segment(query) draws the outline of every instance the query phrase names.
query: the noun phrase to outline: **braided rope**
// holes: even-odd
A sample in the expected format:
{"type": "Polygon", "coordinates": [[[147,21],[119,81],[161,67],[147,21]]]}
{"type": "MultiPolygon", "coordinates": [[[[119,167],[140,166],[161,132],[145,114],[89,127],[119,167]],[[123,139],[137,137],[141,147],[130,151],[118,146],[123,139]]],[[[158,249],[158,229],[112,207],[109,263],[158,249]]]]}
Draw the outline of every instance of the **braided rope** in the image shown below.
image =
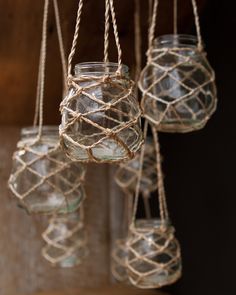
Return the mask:
{"type": "Polygon", "coordinates": [[[110,12],[109,7],[110,9],[109,4],[109,0],[105,0],[105,23],[104,40],[104,62],[107,63],[109,62],[108,54],[109,42],[109,30],[110,26],[109,21],[109,10],[110,12]]]}
{"type": "Polygon", "coordinates": [[[177,34],[178,30],[178,0],[173,0],[173,5],[174,3],[173,8],[173,31],[175,35],[177,34]]]}

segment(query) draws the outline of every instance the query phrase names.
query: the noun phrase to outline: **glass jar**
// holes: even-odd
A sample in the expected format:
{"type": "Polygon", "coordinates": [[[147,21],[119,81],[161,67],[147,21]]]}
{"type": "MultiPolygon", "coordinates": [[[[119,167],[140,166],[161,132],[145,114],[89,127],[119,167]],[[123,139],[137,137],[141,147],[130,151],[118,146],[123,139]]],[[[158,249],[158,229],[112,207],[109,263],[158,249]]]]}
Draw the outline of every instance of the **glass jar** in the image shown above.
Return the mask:
{"type": "Polygon", "coordinates": [[[139,87],[143,94],[141,105],[144,115],[151,123],[157,126],[158,131],[169,132],[189,132],[203,128],[208,120],[215,111],[217,103],[215,79],[215,75],[213,70],[206,59],[206,53],[199,50],[197,46],[197,37],[189,35],[165,35],[157,38],[154,42],[153,48],[151,51],[151,60],[147,65],[142,72],[139,83],[139,87]]]}
{"type": "Polygon", "coordinates": [[[167,221],[163,224],[159,219],[142,219],[136,221],[135,227],[131,227],[129,236],[127,242],[128,251],[127,266],[128,277],[133,285],[140,288],[159,288],[166,285],[172,284],[180,278],[182,269],[181,262],[180,246],[174,235],[174,229],[167,221]]]}
{"type": "Polygon", "coordinates": [[[119,282],[127,283],[129,282],[128,280],[126,264],[127,257],[128,253],[127,250],[126,239],[119,239],[117,240],[116,240],[112,251],[111,258],[111,271],[114,278],[119,282]]]}
{"type": "MultiPolygon", "coordinates": [[[[156,155],[155,150],[154,143],[152,138],[147,138],[145,144],[144,156],[142,174],[140,185],[140,191],[144,197],[148,197],[151,193],[157,189],[157,178],[156,159],[156,155]]],[[[122,163],[116,173],[115,178],[117,185],[126,192],[128,191],[130,194],[134,194],[136,189],[137,181],[139,172],[140,162],[140,151],[135,158],[126,163],[122,163]]]]}
{"type": "Polygon", "coordinates": [[[59,266],[64,268],[69,267],[73,267],[81,263],[88,254],[87,241],[86,233],[84,228],[83,219],[82,221],[79,212],[74,212],[69,214],[56,216],[51,219],[48,227],[42,236],[46,244],[42,250],[42,254],[44,258],[55,266],[59,266]]]}
{"type": "Polygon", "coordinates": [[[140,122],[140,112],[139,105],[133,91],[133,84],[128,77],[128,67],[123,64],[121,75],[116,74],[118,64],[115,63],[92,62],[88,63],[83,63],[75,65],[75,72],[69,92],[67,96],[61,104],[62,122],[60,127],[61,143],[63,148],[66,153],[71,159],[81,161],[110,162],[115,162],[125,160],[132,158],[134,153],[138,150],[142,142],[142,134],[140,122]]]}
{"type": "Polygon", "coordinates": [[[82,184],[85,173],[85,167],[79,163],[73,162],[66,157],[59,146],[58,126],[44,126],[42,132],[42,136],[40,140],[36,140],[38,133],[38,127],[33,127],[23,128],[21,131],[21,139],[17,145],[17,149],[13,156],[13,167],[11,175],[9,179],[9,187],[13,193],[19,200],[22,206],[30,213],[43,213],[50,214],[55,212],[66,213],[75,211],[79,206],[81,202],[85,197],[85,193],[82,184]]]}

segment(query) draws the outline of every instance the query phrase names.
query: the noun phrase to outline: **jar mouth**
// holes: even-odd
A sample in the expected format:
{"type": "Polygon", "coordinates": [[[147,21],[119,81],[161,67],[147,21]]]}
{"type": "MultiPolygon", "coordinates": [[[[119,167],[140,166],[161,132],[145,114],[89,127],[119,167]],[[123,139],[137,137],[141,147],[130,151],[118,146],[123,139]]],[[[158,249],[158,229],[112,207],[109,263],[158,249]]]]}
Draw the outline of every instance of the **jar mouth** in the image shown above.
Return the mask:
{"type": "MultiPolygon", "coordinates": [[[[119,65],[118,63],[110,62],[84,62],[82,63],[76,64],[75,67],[74,72],[75,70],[75,75],[86,74],[95,74],[93,75],[100,74],[115,74],[118,69],[119,65]]],[[[129,69],[127,65],[122,64],[121,66],[121,70],[122,74],[128,74],[129,69]]]]}
{"type": "Polygon", "coordinates": [[[197,36],[185,34],[165,34],[167,35],[162,35],[158,37],[154,40],[154,46],[157,47],[180,47],[180,48],[183,47],[196,48],[198,44],[198,40],[197,36]]]}
{"type": "MultiPolygon", "coordinates": [[[[44,125],[42,128],[42,135],[45,135],[58,136],[59,130],[58,126],[54,125],[44,125]]],[[[37,126],[28,126],[21,129],[21,135],[24,136],[36,136],[38,133],[39,127],[37,126]]]]}
{"type": "Polygon", "coordinates": [[[170,220],[164,220],[164,224],[161,219],[157,218],[152,218],[154,219],[140,219],[136,220],[135,225],[137,228],[146,230],[147,229],[160,228],[163,224],[166,227],[170,227],[171,225],[171,224],[170,220]]]}

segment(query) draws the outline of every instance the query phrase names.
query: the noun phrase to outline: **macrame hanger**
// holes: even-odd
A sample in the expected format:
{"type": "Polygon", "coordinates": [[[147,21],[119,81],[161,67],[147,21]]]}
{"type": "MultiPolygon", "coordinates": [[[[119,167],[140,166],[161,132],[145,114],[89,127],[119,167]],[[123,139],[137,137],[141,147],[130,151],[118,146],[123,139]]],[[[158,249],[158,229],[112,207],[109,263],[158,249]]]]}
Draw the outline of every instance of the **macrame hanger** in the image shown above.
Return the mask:
{"type": "Polygon", "coordinates": [[[177,35],[178,31],[178,0],[173,0],[173,31],[174,35],[177,35]]]}
{"type": "Polygon", "coordinates": [[[196,32],[197,32],[198,44],[198,50],[201,51],[203,50],[203,43],[201,33],[200,23],[198,11],[196,0],[191,0],[192,2],[193,11],[195,20],[196,32]]]}
{"type": "Polygon", "coordinates": [[[131,222],[131,226],[135,227],[135,222],[137,213],[139,198],[140,189],[142,174],[144,157],[145,147],[146,138],[147,136],[148,124],[147,120],[145,120],[144,127],[144,132],[143,130],[144,136],[144,143],[141,149],[140,155],[139,168],[137,180],[137,182],[134,199],[133,212],[131,222]]]}
{"type": "Polygon", "coordinates": [[[158,135],[157,131],[152,125],[152,131],[155,148],[156,153],[157,177],[157,183],[159,203],[160,217],[162,226],[164,227],[165,225],[166,220],[169,220],[169,215],[168,211],[166,198],[164,184],[162,168],[161,159],[160,147],[158,135]]]}

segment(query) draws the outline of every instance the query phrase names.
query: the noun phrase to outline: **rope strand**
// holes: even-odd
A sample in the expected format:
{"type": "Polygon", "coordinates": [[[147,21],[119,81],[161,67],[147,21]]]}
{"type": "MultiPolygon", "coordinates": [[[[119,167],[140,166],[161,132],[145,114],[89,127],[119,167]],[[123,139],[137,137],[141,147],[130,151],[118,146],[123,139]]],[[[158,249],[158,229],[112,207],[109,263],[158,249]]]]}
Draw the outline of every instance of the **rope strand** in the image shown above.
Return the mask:
{"type": "Polygon", "coordinates": [[[178,31],[178,3],[177,1],[179,0],[172,0],[174,1],[173,14],[173,29],[174,35],[177,35],[178,31]]]}
{"type": "Polygon", "coordinates": [[[37,139],[40,139],[42,134],[43,119],[43,115],[44,95],[45,75],[46,54],[47,42],[47,28],[48,14],[49,0],[45,0],[44,8],[43,21],[42,39],[41,48],[40,71],[40,81],[39,88],[40,86],[39,103],[39,127],[37,139]]]}
{"type": "Polygon", "coordinates": [[[141,182],[143,166],[144,158],[145,147],[147,132],[148,126],[148,122],[149,121],[145,120],[144,127],[144,132],[143,130],[144,136],[144,143],[141,149],[140,156],[139,166],[139,170],[137,179],[137,183],[136,187],[134,200],[133,213],[131,223],[134,227],[137,212],[138,206],[139,195],[141,182]]]}
{"type": "Polygon", "coordinates": [[[153,43],[155,36],[156,23],[157,13],[159,2],[159,0],[154,0],[153,12],[151,25],[149,31],[149,37],[148,54],[148,61],[152,60],[151,59],[151,49],[153,45],[153,43]]]}
{"type": "Polygon", "coordinates": [[[63,79],[64,91],[66,91],[67,87],[67,64],[65,56],[65,51],[63,41],[62,31],[60,17],[58,5],[58,1],[57,0],[53,0],[55,16],[57,32],[58,37],[59,47],[61,59],[62,67],[63,79]]]}
{"type": "Polygon", "coordinates": [[[199,17],[198,10],[196,2],[196,0],[192,0],[193,11],[195,20],[196,31],[197,33],[198,43],[198,47],[199,51],[202,51],[203,47],[202,37],[201,35],[200,22],[199,17]]]}
{"type": "Polygon", "coordinates": [[[105,24],[104,41],[104,62],[107,63],[109,62],[108,54],[109,42],[109,30],[110,26],[109,21],[109,11],[110,7],[109,6],[109,0],[105,0],[105,24]]]}
{"type": "Polygon", "coordinates": [[[73,38],[71,50],[68,59],[68,76],[69,78],[72,74],[71,72],[72,70],[72,61],[75,54],[75,52],[77,44],[79,31],[80,27],[81,17],[83,6],[83,0],[80,0],[78,6],[78,8],[76,22],[75,30],[73,38]]]}

